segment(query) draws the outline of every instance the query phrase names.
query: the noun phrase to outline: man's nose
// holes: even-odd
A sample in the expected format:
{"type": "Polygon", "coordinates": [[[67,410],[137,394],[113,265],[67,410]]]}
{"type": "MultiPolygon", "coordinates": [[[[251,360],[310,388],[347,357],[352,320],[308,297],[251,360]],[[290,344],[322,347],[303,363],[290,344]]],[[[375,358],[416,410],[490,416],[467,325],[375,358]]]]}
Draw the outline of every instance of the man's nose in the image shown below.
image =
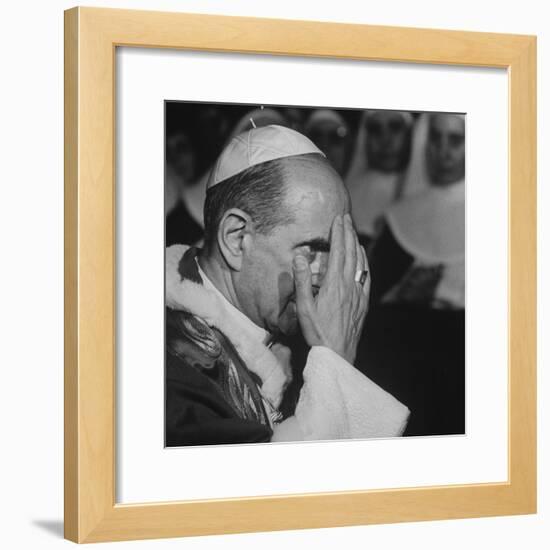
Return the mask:
{"type": "Polygon", "coordinates": [[[311,264],[310,267],[312,275],[312,284],[314,285],[321,286],[327,270],[328,264],[328,253],[317,253],[314,260],[311,264]]]}

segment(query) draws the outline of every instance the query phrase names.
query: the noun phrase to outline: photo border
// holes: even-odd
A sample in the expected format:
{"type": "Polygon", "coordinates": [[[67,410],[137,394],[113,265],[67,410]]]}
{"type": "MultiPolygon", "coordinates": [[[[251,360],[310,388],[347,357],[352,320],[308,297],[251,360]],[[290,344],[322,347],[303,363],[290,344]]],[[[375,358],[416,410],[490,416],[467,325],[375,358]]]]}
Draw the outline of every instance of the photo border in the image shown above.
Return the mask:
{"type": "Polygon", "coordinates": [[[65,11],[65,409],[65,537],[76,542],[90,542],[310,528],[536,513],[536,37],[532,36],[284,20],[78,7],[65,11]],[[115,288],[115,53],[118,46],[337,58],[506,68],[509,76],[509,231],[507,236],[509,251],[508,292],[509,329],[508,370],[509,473],[507,482],[358,491],[117,505],[115,501],[115,288]]]}

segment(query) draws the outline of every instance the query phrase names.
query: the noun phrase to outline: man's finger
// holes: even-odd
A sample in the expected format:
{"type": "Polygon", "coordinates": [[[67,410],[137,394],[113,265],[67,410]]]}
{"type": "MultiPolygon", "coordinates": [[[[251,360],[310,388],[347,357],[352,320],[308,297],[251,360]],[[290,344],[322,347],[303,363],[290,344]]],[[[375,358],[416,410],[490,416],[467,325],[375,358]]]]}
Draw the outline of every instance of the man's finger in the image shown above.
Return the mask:
{"type": "Polygon", "coordinates": [[[356,236],[353,227],[350,214],[346,214],[344,217],[344,244],[345,248],[344,271],[344,276],[346,280],[351,281],[355,275],[357,269],[356,236]]]}
{"type": "Polygon", "coordinates": [[[338,273],[341,272],[342,266],[344,259],[344,249],[343,218],[340,216],[336,216],[333,221],[331,228],[330,243],[330,250],[326,275],[325,280],[329,281],[332,279],[339,279],[338,273]]]}
{"type": "Polygon", "coordinates": [[[355,243],[357,263],[357,270],[365,270],[366,268],[366,256],[365,258],[363,247],[361,246],[357,237],[357,235],[355,235],[355,243]]]}
{"type": "Polygon", "coordinates": [[[363,286],[363,290],[367,298],[367,306],[370,293],[371,283],[371,274],[367,255],[365,250],[363,246],[360,247],[362,254],[364,265],[363,269],[368,271],[368,275],[364,285],[363,286]]]}
{"type": "Polygon", "coordinates": [[[296,300],[297,312],[301,323],[301,317],[304,315],[310,316],[313,311],[314,304],[314,300],[311,283],[311,272],[308,261],[302,255],[297,255],[294,259],[293,265],[296,293],[296,300]]]}

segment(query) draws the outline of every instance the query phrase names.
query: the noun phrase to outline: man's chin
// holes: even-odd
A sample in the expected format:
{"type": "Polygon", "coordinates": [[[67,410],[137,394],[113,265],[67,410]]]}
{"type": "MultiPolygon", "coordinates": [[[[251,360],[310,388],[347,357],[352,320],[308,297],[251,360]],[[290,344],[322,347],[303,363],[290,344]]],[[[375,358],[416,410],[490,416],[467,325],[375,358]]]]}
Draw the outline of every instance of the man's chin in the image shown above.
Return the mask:
{"type": "Polygon", "coordinates": [[[299,334],[300,332],[300,328],[297,322],[296,324],[292,325],[281,331],[283,335],[284,335],[288,337],[293,337],[299,334]]]}

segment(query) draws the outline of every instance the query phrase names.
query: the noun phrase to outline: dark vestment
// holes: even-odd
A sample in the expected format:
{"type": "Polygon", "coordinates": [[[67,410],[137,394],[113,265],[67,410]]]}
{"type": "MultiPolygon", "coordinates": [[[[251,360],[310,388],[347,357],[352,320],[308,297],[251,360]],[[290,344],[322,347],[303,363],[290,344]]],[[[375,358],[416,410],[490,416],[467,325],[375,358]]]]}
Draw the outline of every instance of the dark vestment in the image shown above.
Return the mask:
{"type": "MultiPolygon", "coordinates": [[[[248,369],[231,343],[221,331],[208,325],[202,318],[187,312],[167,309],[166,314],[165,438],[167,446],[202,445],[232,443],[268,442],[271,438],[272,431],[264,403],[259,391],[260,379],[248,369]]],[[[181,277],[202,284],[195,260],[196,249],[190,248],[180,263],[181,277]]]]}

